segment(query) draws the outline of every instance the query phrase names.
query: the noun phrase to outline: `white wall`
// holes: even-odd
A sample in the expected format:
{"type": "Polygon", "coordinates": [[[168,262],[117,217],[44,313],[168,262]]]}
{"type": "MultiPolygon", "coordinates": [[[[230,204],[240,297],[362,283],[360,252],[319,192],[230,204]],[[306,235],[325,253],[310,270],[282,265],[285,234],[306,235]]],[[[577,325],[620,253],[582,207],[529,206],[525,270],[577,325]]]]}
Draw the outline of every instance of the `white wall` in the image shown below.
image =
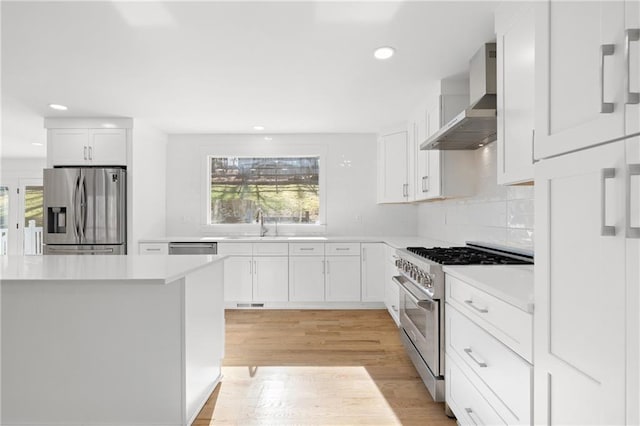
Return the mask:
{"type": "Polygon", "coordinates": [[[203,187],[207,182],[205,158],[207,154],[213,155],[223,146],[235,145],[240,150],[250,150],[255,155],[268,155],[277,148],[279,152],[286,150],[289,155],[301,155],[296,150],[296,145],[307,151],[312,147],[317,147],[326,153],[326,234],[334,235],[416,235],[416,207],[408,205],[376,205],[376,177],[377,171],[376,146],[376,134],[302,134],[270,135],[274,139],[266,142],[262,135],[210,135],[170,135],[167,154],[167,235],[196,236],[207,232],[202,227],[205,220],[204,212],[206,207],[203,187]]]}
{"type": "Polygon", "coordinates": [[[475,151],[478,169],[477,192],[473,197],[435,201],[420,204],[418,211],[418,232],[420,236],[438,239],[457,244],[462,244],[466,241],[476,241],[491,242],[520,248],[533,249],[534,203],[534,186],[497,186],[496,144],[494,143],[475,151]]]}
{"type": "Polygon", "coordinates": [[[168,136],[164,133],[139,120],[134,120],[131,148],[130,165],[128,169],[130,214],[128,230],[129,244],[128,253],[137,253],[137,244],[140,239],[166,236],[166,182],[167,148],[168,136]]]}

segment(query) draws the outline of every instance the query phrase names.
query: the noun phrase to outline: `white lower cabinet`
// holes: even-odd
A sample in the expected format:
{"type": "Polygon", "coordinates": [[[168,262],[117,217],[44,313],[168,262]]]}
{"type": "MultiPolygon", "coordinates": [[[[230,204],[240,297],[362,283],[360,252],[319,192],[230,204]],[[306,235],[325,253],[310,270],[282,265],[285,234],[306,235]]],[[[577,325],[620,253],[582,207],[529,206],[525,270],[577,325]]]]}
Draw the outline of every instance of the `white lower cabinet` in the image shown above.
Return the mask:
{"type": "Polygon", "coordinates": [[[342,302],[359,302],[361,299],[361,265],[360,256],[326,256],[325,295],[325,301],[342,302]]]}
{"type": "Polygon", "coordinates": [[[385,293],[385,264],[384,260],[385,252],[385,243],[361,243],[361,249],[362,271],[362,302],[380,302],[384,301],[385,293]]]}
{"type": "Polygon", "coordinates": [[[398,327],[400,324],[399,313],[400,299],[400,294],[398,286],[393,280],[393,278],[397,273],[395,262],[396,257],[395,250],[392,246],[385,245],[385,258],[384,263],[385,267],[384,284],[384,298],[385,306],[398,327]]]}
{"type": "Polygon", "coordinates": [[[532,315],[478,289],[472,294],[469,289],[460,286],[472,286],[446,275],[447,290],[445,307],[446,357],[446,400],[461,425],[496,424],[532,424],[533,366],[522,356],[531,348],[532,334],[532,315]],[[522,328],[523,320],[522,315],[528,318],[527,326],[522,328]],[[513,340],[521,344],[512,349],[507,343],[513,346],[513,340]],[[517,323],[518,327],[512,327],[512,323],[517,323]]]}
{"type": "Polygon", "coordinates": [[[293,302],[313,302],[325,300],[325,260],[324,256],[292,256],[289,260],[289,300],[293,302]]]}
{"type": "Polygon", "coordinates": [[[225,259],[224,268],[224,291],[225,301],[245,302],[249,302],[253,301],[253,277],[252,266],[253,260],[251,256],[234,256],[225,259]]]}
{"type": "Polygon", "coordinates": [[[288,301],[288,257],[284,256],[279,256],[275,257],[254,257],[253,300],[256,302],[284,302],[288,301]]]}
{"type": "Polygon", "coordinates": [[[218,243],[218,254],[230,256],[225,260],[224,271],[225,302],[244,303],[287,302],[289,298],[288,279],[288,243],[218,243]]]}

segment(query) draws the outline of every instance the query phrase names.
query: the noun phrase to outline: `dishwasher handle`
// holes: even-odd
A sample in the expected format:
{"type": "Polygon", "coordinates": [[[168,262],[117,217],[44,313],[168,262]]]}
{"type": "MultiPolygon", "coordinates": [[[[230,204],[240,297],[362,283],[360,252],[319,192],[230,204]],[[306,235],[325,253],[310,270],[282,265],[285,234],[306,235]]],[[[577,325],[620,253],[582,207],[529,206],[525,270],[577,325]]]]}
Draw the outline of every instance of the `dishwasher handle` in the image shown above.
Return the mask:
{"type": "Polygon", "coordinates": [[[217,254],[217,242],[207,243],[202,243],[176,242],[169,243],[168,252],[171,255],[213,255],[217,254]]]}

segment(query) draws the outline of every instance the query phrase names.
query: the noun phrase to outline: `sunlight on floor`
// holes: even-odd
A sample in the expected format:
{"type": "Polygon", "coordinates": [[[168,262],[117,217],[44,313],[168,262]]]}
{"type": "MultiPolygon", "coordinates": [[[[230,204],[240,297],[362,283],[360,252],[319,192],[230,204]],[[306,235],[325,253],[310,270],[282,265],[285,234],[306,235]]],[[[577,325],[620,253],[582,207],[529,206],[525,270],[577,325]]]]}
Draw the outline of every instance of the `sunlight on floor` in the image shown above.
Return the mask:
{"type": "Polygon", "coordinates": [[[331,367],[223,367],[223,379],[213,413],[211,424],[298,424],[335,425],[358,424],[394,425],[401,424],[375,382],[364,367],[360,366],[331,367]]]}

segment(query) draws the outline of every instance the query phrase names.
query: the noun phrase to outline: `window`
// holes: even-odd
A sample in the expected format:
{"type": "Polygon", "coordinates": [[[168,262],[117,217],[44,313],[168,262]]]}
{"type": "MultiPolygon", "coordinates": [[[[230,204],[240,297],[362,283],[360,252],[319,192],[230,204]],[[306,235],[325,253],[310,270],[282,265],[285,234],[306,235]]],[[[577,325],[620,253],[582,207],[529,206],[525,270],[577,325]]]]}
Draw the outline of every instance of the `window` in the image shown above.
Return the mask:
{"type": "Polygon", "coordinates": [[[24,235],[23,246],[25,255],[41,255],[43,246],[43,185],[29,185],[24,187],[25,202],[24,215],[24,235]]]}
{"type": "Polygon", "coordinates": [[[244,224],[254,222],[258,211],[262,210],[265,222],[283,224],[320,224],[320,156],[288,157],[261,157],[213,156],[209,158],[210,170],[210,185],[209,224],[244,224]]]}

